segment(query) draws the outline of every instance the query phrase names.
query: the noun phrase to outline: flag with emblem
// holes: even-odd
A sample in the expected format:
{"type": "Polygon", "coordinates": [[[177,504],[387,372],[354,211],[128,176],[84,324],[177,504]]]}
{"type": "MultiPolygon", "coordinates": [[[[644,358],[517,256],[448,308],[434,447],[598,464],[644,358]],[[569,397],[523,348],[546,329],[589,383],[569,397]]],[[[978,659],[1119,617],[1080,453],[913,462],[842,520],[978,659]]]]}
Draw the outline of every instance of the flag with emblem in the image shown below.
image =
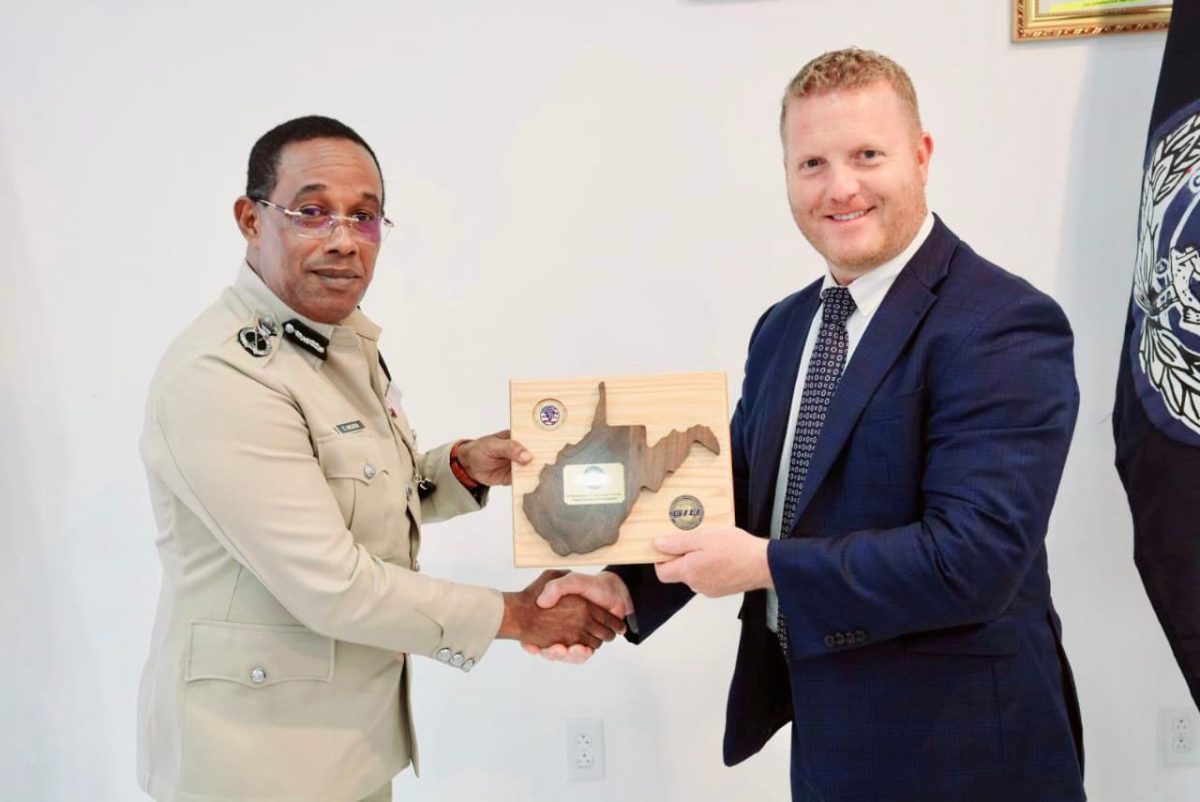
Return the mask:
{"type": "Polygon", "coordinates": [[[1200,517],[1196,503],[1200,492],[1200,207],[1200,0],[1175,0],[1151,119],[1145,156],[1133,284],[1120,363],[1113,419],[1117,468],[1126,490],[1134,524],[1134,559],[1147,593],[1194,699],[1200,706],[1200,517]]]}

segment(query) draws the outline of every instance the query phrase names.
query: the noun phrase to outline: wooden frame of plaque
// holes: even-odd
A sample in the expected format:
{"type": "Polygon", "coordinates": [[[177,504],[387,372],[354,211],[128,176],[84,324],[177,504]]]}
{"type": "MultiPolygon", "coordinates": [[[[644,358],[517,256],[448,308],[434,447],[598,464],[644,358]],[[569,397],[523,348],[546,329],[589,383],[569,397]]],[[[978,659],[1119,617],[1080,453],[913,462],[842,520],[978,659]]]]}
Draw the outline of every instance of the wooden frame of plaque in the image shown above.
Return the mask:
{"type": "Polygon", "coordinates": [[[727,384],[724,372],[692,373],[510,381],[511,437],[525,445],[534,457],[528,465],[513,465],[514,566],[530,567],[647,563],[666,559],[653,546],[654,536],[734,521],[727,384]]]}

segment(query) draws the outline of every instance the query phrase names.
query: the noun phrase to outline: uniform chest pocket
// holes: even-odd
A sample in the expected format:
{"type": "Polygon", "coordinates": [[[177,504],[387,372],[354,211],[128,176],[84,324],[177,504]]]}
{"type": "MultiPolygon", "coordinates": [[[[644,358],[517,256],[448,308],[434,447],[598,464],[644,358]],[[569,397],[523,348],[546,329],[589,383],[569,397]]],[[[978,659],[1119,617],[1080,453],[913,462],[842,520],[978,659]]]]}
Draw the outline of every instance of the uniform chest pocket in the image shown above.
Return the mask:
{"type": "Polygon", "coordinates": [[[318,462],[342,513],[347,528],[354,534],[355,538],[377,554],[384,553],[390,508],[390,472],[383,459],[380,443],[368,434],[355,436],[333,435],[318,440],[316,446],[318,462]]]}

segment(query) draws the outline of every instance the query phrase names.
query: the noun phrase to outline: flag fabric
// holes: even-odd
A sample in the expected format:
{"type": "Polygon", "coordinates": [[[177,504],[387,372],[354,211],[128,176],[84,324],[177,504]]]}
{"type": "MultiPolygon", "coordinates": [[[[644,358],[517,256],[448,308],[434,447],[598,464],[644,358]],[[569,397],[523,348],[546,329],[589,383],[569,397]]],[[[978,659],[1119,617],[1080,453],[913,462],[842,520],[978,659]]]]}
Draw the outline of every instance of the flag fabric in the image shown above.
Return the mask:
{"type": "Polygon", "coordinates": [[[1120,364],[1113,418],[1117,468],[1126,490],[1134,524],[1134,558],[1145,589],[1195,701],[1200,707],[1200,0],[1175,0],[1150,124],[1145,159],[1133,285],[1120,364]]]}

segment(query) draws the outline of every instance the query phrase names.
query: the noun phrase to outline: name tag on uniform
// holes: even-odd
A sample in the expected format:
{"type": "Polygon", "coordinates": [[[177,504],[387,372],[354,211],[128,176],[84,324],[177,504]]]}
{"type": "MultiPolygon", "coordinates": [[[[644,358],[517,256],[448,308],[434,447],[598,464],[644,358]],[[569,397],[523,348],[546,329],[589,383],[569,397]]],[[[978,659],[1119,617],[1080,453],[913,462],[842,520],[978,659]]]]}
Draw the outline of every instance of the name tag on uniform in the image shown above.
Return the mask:
{"type": "Polygon", "coordinates": [[[365,429],[365,425],[360,420],[356,420],[347,422],[335,425],[335,429],[340,433],[345,434],[356,432],[365,429]]]}

